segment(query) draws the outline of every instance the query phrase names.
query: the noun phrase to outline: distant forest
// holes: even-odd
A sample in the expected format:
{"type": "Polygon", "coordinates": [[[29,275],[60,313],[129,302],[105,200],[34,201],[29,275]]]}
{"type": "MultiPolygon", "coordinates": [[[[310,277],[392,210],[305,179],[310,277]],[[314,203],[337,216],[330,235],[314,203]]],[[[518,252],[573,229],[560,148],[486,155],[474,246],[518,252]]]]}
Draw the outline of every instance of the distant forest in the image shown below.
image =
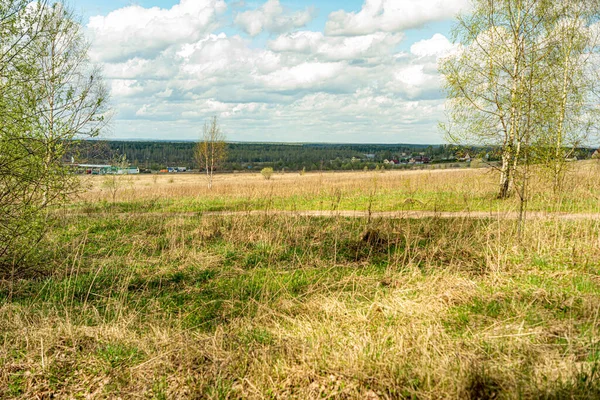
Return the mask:
{"type": "MultiPolygon", "coordinates": [[[[224,171],[236,171],[260,169],[264,167],[297,171],[304,169],[308,171],[317,170],[358,170],[366,167],[372,169],[386,161],[394,161],[402,165],[415,158],[426,157],[429,163],[455,162],[463,156],[481,157],[493,162],[498,156],[492,148],[459,147],[448,145],[377,144],[281,144],[259,143],[227,143],[227,159],[221,164],[219,170],[224,171]]],[[[69,158],[78,163],[103,164],[114,164],[125,155],[127,165],[136,166],[143,170],[159,170],[171,167],[185,167],[189,169],[199,169],[194,156],[195,142],[137,141],[81,141],[69,158]]],[[[579,157],[590,157],[586,148],[578,152],[579,157]]]]}

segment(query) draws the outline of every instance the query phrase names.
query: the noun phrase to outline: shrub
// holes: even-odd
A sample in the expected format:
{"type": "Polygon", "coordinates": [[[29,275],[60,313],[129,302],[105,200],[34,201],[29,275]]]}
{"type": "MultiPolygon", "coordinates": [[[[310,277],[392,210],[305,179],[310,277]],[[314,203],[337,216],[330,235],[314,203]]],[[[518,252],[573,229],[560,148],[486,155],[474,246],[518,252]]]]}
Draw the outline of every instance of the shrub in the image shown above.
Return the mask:
{"type": "Polygon", "coordinates": [[[261,170],[261,175],[267,180],[271,179],[273,172],[274,171],[272,167],[266,167],[261,170]]]}

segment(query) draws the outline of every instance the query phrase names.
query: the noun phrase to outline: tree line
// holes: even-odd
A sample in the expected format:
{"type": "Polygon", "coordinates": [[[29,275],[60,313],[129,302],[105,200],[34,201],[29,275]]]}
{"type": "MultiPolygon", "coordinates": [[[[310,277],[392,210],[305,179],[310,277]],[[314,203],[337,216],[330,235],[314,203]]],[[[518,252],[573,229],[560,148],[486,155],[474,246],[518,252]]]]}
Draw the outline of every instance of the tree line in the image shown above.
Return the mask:
{"type": "MultiPolygon", "coordinates": [[[[283,169],[297,171],[304,170],[324,170],[361,169],[367,164],[381,163],[385,160],[406,161],[413,157],[422,155],[428,157],[434,162],[451,162],[464,155],[468,154],[472,157],[488,155],[493,160],[497,153],[492,147],[441,145],[380,144],[309,144],[255,143],[226,143],[226,153],[219,167],[220,171],[241,171],[266,166],[279,170],[283,169]]],[[[178,166],[194,169],[205,168],[197,162],[195,155],[196,142],[138,141],[94,141],[80,141],[72,152],[66,155],[65,162],[70,162],[71,158],[81,163],[109,164],[115,160],[118,155],[126,155],[128,162],[143,169],[158,171],[170,166],[178,166]]],[[[586,149],[582,154],[588,154],[586,149]]]]}
{"type": "MultiPolygon", "coordinates": [[[[226,143],[225,155],[217,170],[222,171],[235,171],[252,170],[266,166],[279,170],[300,171],[304,169],[308,171],[327,170],[355,170],[381,163],[385,160],[407,161],[422,154],[430,159],[432,163],[454,162],[466,156],[492,162],[500,161],[501,151],[500,147],[482,146],[388,144],[367,145],[363,144],[295,144],[268,143],[226,143]],[[368,159],[366,155],[373,155],[368,159]]],[[[110,164],[125,154],[128,163],[146,170],[157,171],[170,167],[185,167],[189,169],[202,169],[195,156],[196,142],[136,141],[94,141],[80,141],[65,157],[64,162],[68,163],[72,159],[79,163],[110,164]]],[[[572,158],[585,159],[590,157],[595,149],[584,147],[569,149],[572,158]]]]}

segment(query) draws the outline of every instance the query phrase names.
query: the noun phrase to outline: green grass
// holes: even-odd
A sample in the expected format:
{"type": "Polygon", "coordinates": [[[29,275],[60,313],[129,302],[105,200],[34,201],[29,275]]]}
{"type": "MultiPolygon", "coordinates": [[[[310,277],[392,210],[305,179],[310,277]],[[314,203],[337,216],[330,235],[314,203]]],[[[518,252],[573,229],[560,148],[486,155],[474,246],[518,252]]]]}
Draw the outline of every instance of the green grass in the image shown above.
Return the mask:
{"type": "Polygon", "coordinates": [[[599,222],[589,221],[530,221],[519,235],[514,221],[457,219],[383,220],[256,215],[192,217],[132,213],[138,205],[127,204],[128,214],[66,217],[53,226],[47,242],[32,260],[34,274],[0,283],[0,387],[0,398],[30,398],[38,392],[60,397],[91,397],[210,398],[405,398],[592,398],[600,392],[597,369],[600,356],[598,313],[600,302],[599,222]]]}
{"type": "Polygon", "coordinates": [[[159,200],[149,206],[142,202],[135,202],[99,203],[95,205],[86,204],[79,207],[89,213],[112,212],[122,213],[133,212],[195,212],[200,214],[206,212],[264,210],[307,211],[351,210],[366,211],[370,207],[373,212],[384,211],[421,210],[426,211],[461,211],[468,209],[475,211],[495,211],[504,208],[505,203],[500,203],[492,199],[478,199],[466,205],[454,194],[449,194],[447,198],[437,198],[429,197],[427,193],[422,193],[417,196],[399,193],[380,193],[372,197],[357,193],[343,197],[340,201],[327,195],[313,196],[274,197],[269,199],[258,199],[250,200],[233,198],[227,199],[198,199],[159,200]],[[390,201],[389,197],[394,197],[396,200],[390,201]]]}
{"type": "MultiPolygon", "coordinates": [[[[366,194],[364,190],[345,191],[344,193],[324,193],[284,196],[271,196],[256,198],[230,197],[158,199],[150,202],[141,201],[80,203],[72,207],[72,211],[90,213],[135,213],[154,212],[167,213],[188,212],[201,214],[206,212],[279,210],[290,211],[331,211],[340,210],[381,212],[392,211],[436,211],[445,212],[478,211],[490,212],[503,211],[516,211],[519,206],[517,199],[506,201],[498,200],[493,192],[477,195],[468,192],[429,190],[421,188],[417,190],[378,190],[373,194],[366,194]]],[[[549,205],[547,196],[535,195],[528,201],[527,209],[532,212],[539,211],[577,213],[594,213],[599,211],[597,196],[582,197],[578,194],[549,205]]]]}

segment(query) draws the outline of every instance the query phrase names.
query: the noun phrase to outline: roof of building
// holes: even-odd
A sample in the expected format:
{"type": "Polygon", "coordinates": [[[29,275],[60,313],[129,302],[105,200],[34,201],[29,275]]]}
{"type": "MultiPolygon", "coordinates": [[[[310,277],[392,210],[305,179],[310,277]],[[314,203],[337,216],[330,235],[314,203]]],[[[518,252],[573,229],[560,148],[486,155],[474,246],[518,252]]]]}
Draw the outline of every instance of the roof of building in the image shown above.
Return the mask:
{"type": "Polygon", "coordinates": [[[88,168],[111,168],[111,165],[107,165],[91,164],[75,164],[75,166],[83,167],[88,168]]]}

